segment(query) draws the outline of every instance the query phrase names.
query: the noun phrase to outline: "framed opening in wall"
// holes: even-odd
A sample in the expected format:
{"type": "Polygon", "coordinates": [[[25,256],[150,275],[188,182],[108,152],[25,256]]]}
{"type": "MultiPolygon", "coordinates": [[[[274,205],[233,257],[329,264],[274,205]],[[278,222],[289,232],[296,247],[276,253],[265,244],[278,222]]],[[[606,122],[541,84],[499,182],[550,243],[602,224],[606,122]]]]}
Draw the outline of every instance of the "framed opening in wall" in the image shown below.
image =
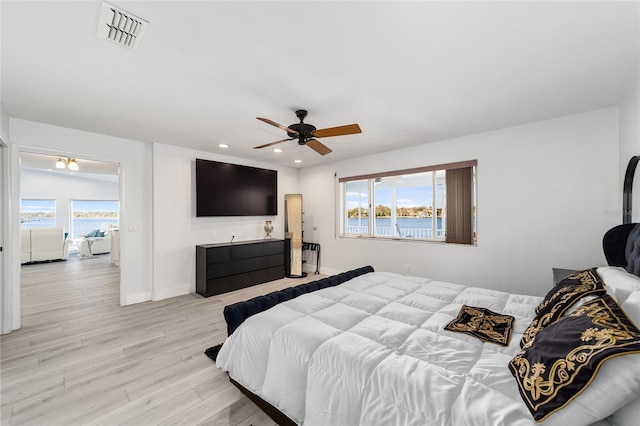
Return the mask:
{"type": "Polygon", "coordinates": [[[20,227],[23,228],[46,227],[56,227],[56,203],[55,199],[20,199],[20,227]]]}
{"type": "Polygon", "coordinates": [[[91,231],[100,229],[103,223],[109,223],[119,227],[119,201],[115,200],[71,200],[71,232],[72,238],[78,238],[81,236],[89,234],[91,231]]]}
{"type": "Polygon", "coordinates": [[[349,177],[339,178],[340,204],[340,236],[349,237],[435,241],[462,244],[475,244],[477,240],[476,222],[476,174],[477,160],[468,161],[349,177]]]}

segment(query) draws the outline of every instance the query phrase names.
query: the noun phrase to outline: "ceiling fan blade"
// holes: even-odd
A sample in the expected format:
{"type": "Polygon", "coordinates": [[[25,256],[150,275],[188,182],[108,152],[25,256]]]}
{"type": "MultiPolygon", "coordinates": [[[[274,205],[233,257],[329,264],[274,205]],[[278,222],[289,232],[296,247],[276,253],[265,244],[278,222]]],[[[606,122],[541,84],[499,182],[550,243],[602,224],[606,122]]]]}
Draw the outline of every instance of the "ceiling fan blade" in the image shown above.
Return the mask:
{"type": "Polygon", "coordinates": [[[262,121],[266,123],[279,128],[289,133],[297,135],[298,133],[295,131],[271,120],[266,118],[256,117],[257,119],[262,121]]]}
{"type": "Polygon", "coordinates": [[[332,152],[332,150],[325,145],[315,139],[309,139],[306,143],[306,145],[321,155],[325,155],[332,152]]]}
{"type": "Polygon", "coordinates": [[[295,139],[293,138],[288,138],[286,139],[280,140],[275,142],[269,143],[262,145],[254,147],[253,149],[257,149],[264,148],[270,146],[288,141],[295,139]]]}
{"type": "Polygon", "coordinates": [[[346,135],[361,133],[362,132],[358,124],[352,124],[330,128],[314,130],[313,134],[314,137],[326,137],[346,135]]]}

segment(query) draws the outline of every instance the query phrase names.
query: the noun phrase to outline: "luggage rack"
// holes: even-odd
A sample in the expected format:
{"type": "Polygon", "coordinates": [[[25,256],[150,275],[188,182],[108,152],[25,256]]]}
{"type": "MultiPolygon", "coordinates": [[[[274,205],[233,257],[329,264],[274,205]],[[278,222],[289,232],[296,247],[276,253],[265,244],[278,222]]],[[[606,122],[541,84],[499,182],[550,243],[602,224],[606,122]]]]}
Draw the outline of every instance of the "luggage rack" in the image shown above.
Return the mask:
{"type": "MultiPolygon", "coordinates": [[[[320,244],[316,243],[307,242],[303,242],[302,247],[303,252],[306,251],[315,251],[315,264],[316,268],[314,274],[319,274],[320,254],[320,244]]],[[[302,261],[306,263],[306,260],[302,261]]]]}

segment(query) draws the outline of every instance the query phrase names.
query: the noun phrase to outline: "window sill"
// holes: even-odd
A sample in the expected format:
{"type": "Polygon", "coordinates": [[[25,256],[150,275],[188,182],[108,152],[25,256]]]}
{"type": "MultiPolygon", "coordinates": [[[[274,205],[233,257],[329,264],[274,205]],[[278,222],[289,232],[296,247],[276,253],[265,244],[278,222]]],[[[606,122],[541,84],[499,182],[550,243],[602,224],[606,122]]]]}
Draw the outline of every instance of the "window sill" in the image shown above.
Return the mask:
{"type": "Polygon", "coordinates": [[[472,244],[448,243],[443,239],[422,239],[406,237],[387,237],[381,236],[359,235],[339,235],[339,238],[357,240],[365,240],[388,241],[396,241],[416,243],[441,244],[439,245],[454,245],[472,247],[477,247],[477,241],[472,244]]]}
{"type": "Polygon", "coordinates": [[[404,241],[413,242],[436,243],[441,243],[446,244],[445,239],[426,239],[406,237],[392,237],[382,236],[360,235],[340,235],[339,238],[352,239],[364,239],[369,240],[392,241],[404,241]]]}

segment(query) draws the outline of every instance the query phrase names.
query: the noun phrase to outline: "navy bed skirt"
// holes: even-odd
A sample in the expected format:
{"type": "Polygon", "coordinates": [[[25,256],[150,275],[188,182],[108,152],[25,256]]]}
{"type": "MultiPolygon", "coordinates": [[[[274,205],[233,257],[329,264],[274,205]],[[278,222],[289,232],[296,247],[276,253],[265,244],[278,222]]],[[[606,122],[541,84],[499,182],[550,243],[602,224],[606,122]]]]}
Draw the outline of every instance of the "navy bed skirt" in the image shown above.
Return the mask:
{"type": "Polygon", "coordinates": [[[240,302],[229,305],[224,308],[224,317],[227,324],[227,330],[229,336],[249,317],[272,307],[279,303],[292,299],[300,295],[321,289],[338,285],[358,276],[374,271],[373,266],[365,266],[311,282],[298,285],[240,302]]]}

